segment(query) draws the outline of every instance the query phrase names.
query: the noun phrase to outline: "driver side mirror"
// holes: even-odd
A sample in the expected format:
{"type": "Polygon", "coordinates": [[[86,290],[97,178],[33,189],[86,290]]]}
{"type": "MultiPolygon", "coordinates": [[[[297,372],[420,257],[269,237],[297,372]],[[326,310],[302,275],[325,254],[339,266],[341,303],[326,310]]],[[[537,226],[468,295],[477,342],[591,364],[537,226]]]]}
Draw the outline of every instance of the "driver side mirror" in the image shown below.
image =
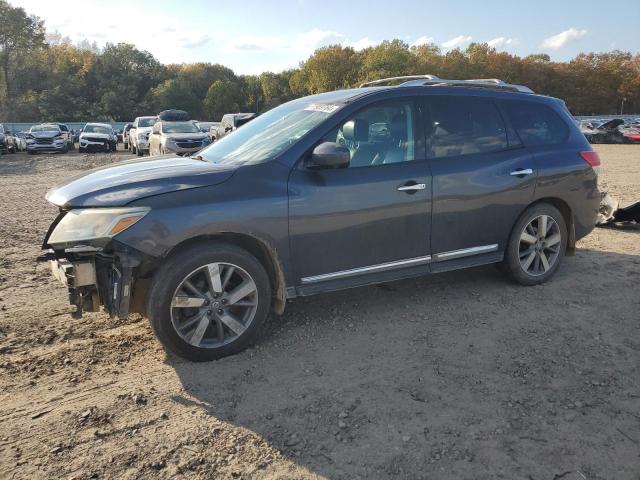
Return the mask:
{"type": "Polygon", "coordinates": [[[309,168],[345,168],[349,166],[350,160],[350,151],[346,146],[333,142],[323,142],[315,147],[311,155],[305,163],[305,166],[309,168]]]}

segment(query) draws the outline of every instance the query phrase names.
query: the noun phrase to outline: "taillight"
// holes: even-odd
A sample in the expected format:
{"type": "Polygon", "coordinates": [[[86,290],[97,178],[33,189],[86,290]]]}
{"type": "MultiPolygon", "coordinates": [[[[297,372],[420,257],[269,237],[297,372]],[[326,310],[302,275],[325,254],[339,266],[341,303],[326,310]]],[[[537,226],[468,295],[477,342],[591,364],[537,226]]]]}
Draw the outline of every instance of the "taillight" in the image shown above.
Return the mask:
{"type": "Polygon", "coordinates": [[[581,150],[580,155],[590,166],[594,168],[599,167],[601,163],[600,160],[598,153],[594,151],[582,151],[581,150]]]}

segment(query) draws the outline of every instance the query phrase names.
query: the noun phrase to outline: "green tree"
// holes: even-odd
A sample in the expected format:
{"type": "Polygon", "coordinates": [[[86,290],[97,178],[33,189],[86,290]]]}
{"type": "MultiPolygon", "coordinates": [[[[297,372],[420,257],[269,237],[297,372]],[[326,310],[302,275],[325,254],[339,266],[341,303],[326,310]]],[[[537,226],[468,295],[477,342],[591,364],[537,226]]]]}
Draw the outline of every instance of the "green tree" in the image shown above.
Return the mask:
{"type": "Polygon", "coordinates": [[[112,44],[107,44],[102,53],[98,57],[87,77],[89,100],[109,119],[120,121],[131,120],[137,113],[142,100],[150,89],[157,85],[163,76],[163,66],[148,52],[139,50],[132,45],[121,43],[116,45],[112,44]]]}
{"type": "Polygon", "coordinates": [[[415,55],[412,54],[407,44],[401,40],[396,39],[389,41],[384,41],[377,46],[365,49],[362,53],[363,55],[359,78],[364,81],[398,76],[409,75],[415,73],[418,66],[415,55]]]}
{"type": "MultiPolygon", "coordinates": [[[[44,46],[45,33],[43,21],[36,17],[28,14],[21,8],[13,7],[4,0],[0,0],[0,66],[3,75],[4,89],[3,95],[0,99],[0,105],[7,105],[7,102],[16,92],[14,87],[16,80],[13,74],[16,64],[22,56],[33,50],[44,46]]],[[[4,117],[11,112],[0,112],[4,117]]]]}
{"type": "Polygon", "coordinates": [[[240,111],[243,102],[241,85],[237,82],[218,80],[211,85],[204,100],[204,104],[205,110],[209,118],[216,121],[220,120],[224,114],[240,111]]]}
{"type": "Polygon", "coordinates": [[[291,86],[298,92],[302,90],[309,93],[317,93],[350,87],[357,83],[358,72],[361,66],[360,56],[353,48],[334,45],[318,49],[301,67],[301,73],[290,77],[291,86]]]}

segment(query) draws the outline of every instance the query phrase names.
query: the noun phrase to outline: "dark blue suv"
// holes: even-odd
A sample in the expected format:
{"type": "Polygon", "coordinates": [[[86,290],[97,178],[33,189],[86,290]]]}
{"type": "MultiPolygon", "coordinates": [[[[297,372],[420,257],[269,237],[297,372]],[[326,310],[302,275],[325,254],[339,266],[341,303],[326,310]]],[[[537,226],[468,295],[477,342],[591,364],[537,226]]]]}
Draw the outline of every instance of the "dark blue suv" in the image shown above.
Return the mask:
{"type": "Polygon", "coordinates": [[[527,286],[546,282],[557,270],[565,253],[573,252],[576,241],[594,229],[600,196],[596,183],[599,161],[560,100],[533,94],[528,88],[493,80],[444,80],[429,75],[380,80],[360,88],[326,93],[294,100],[271,110],[189,158],[171,156],[129,161],[94,170],[48,192],[47,199],[61,210],[45,238],[43,259],[50,260],[54,274],[67,285],[78,315],[104,307],[110,315],[124,317],[131,311],[147,315],[159,340],[170,350],[190,360],[209,360],[236,353],[251,343],[269,312],[283,313],[287,298],[498,262],[510,279],[527,286]]]}

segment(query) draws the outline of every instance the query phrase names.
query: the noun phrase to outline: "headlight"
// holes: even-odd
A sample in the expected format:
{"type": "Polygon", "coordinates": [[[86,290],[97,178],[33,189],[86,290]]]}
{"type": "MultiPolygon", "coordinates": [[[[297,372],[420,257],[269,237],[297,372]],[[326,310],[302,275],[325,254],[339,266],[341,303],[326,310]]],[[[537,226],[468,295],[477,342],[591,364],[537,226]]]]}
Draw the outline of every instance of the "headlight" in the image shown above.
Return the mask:
{"type": "Polygon", "coordinates": [[[26,141],[27,144],[31,144],[35,143],[35,139],[31,138],[27,138],[26,141]]]}
{"type": "Polygon", "coordinates": [[[82,241],[87,240],[112,237],[123,231],[140,220],[151,210],[147,207],[135,207],[131,208],[90,208],[70,210],[62,219],[55,228],[48,241],[53,244],[82,241]]]}
{"type": "Polygon", "coordinates": [[[175,138],[171,137],[167,137],[164,140],[166,141],[164,142],[175,143],[175,138]]]}

